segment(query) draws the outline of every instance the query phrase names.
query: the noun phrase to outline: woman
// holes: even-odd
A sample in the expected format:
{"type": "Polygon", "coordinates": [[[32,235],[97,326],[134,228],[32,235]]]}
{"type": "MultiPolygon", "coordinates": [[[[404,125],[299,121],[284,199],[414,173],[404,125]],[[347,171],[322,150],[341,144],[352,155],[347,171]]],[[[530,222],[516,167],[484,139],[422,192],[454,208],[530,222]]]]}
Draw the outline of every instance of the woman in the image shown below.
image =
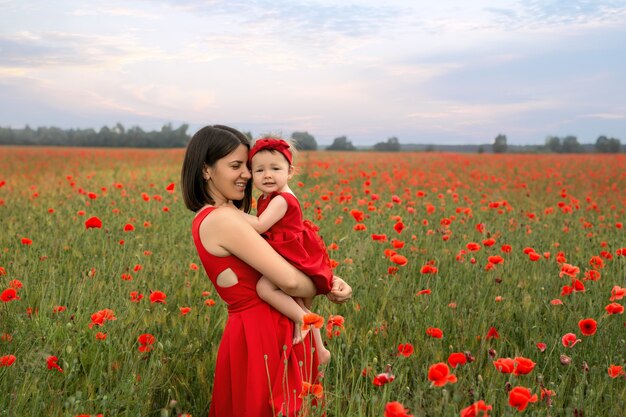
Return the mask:
{"type": "MultiPolygon", "coordinates": [[[[293,297],[313,297],[317,292],[311,280],[277,254],[270,246],[245,220],[237,210],[249,211],[251,203],[251,175],[247,165],[250,144],[246,136],[228,126],[205,126],[193,136],[188,144],[183,164],[181,178],[184,201],[188,208],[197,213],[192,225],[192,233],[202,264],[221,298],[228,304],[229,314],[217,355],[213,395],[209,416],[226,417],[274,417],[280,412],[286,416],[296,416],[302,405],[300,395],[303,379],[313,384],[317,375],[317,360],[309,341],[292,345],[292,322],[259,298],[256,292],[256,283],[262,274],[275,285],[293,297]]],[[[351,287],[339,278],[334,277],[332,291],[326,296],[333,302],[344,302],[351,297],[351,287]]]]}

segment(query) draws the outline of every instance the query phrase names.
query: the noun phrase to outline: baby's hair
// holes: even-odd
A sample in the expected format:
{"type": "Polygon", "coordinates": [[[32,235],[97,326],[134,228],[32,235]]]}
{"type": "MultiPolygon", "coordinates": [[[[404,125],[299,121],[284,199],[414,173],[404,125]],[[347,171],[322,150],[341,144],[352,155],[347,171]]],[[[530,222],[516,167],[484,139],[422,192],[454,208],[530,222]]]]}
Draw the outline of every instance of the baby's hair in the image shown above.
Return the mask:
{"type": "Polygon", "coordinates": [[[289,144],[289,150],[292,155],[292,164],[294,166],[298,151],[296,145],[296,141],[292,138],[284,138],[281,134],[273,133],[266,133],[268,134],[263,134],[259,136],[256,140],[265,139],[275,139],[282,140],[289,144]]]}

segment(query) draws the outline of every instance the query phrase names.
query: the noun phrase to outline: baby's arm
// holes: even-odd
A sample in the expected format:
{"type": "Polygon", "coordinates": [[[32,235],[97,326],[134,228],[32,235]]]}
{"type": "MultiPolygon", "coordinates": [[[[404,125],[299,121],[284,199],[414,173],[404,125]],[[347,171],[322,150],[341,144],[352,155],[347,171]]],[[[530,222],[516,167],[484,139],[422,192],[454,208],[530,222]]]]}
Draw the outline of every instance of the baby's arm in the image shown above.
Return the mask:
{"type": "Polygon", "coordinates": [[[282,196],[278,195],[271,200],[263,213],[259,217],[248,214],[242,212],[247,222],[254,228],[257,233],[263,233],[267,231],[285,215],[288,206],[286,201],[282,196]]]}

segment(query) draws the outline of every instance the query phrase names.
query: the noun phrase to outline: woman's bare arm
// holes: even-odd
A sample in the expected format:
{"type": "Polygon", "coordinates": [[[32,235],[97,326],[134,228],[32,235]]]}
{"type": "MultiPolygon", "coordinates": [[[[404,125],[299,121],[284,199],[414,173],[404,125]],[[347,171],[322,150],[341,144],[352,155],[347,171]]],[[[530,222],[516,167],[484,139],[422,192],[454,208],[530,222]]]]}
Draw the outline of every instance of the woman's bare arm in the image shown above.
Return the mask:
{"type": "Polygon", "coordinates": [[[317,293],[312,281],[305,275],[281,257],[246,221],[237,210],[229,207],[222,207],[205,218],[200,227],[200,238],[203,245],[211,253],[217,256],[224,256],[231,254],[237,257],[262,274],[286,293],[295,297],[312,297],[317,293]]]}

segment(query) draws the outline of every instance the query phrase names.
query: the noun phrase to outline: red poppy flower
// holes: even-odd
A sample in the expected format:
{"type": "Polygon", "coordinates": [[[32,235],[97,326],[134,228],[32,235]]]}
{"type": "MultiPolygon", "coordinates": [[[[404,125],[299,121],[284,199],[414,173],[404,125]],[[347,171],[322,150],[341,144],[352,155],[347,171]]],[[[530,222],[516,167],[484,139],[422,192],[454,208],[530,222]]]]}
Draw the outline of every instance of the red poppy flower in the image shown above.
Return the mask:
{"type": "Polygon", "coordinates": [[[30,245],[32,244],[32,240],[28,238],[22,238],[21,241],[22,244],[25,245],[30,245]]]}
{"type": "Polygon", "coordinates": [[[597,323],[594,319],[588,318],[586,319],[580,320],[578,324],[581,331],[583,335],[588,336],[590,336],[596,333],[597,327],[597,323]]]}
{"type": "Polygon", "coordinates": [[[564,264],[561,266],[561,270],[558,277],[562,277],[563,275],[567,275],[574,278],[577,276],[580,271],[581,270],[577,267],[569,264],[564,264]]]}
{"type": "Polygon", "coordinates": [[[454,374],[450,374],[450,370],[447,364],[441,362],[433,365],[429,368],[428,373],[428,378],[434,386],[442,387],[448,383],[457,383],[457,378],[454,374]]]}
{"type": "Polygon", "coordinates": [[[512,246],[507,244],[501,246],[501,251],[505,253],[510,253],[512,250],[512,246]]]}
{"type": "Polygon", "coordinates": [[[90,218],[85,221],[85,227],[86,229],[93,228],[102,228],[102,222],[99,218],[94,216],[90,218]]]}
{"type": "Polygon", "coordinates": [[[466,353],[457,352],[455,352],[450,354],[447,360],[447,361],[450,366],[450,367],[455,368],[459,366],[460,365],[465,365],[467,362],[467,358],[465,354],[466,353]]]}
{"type": "Polygon", "coordinates": [[[14,289],[17,290],[21,289],[23,286],[22,282],[19,280],[15,279],[9,282],[9,287],[14,289]]]}
{"type": "Polygon", "coordinates": [[[396,239],[392,239],[391,242],[392,246],[396,249],[400,249],[404,247],[405,246],[405,242],[396,239]]]}
{"type": "Polygon", "coordinates": [[[525,375],[531,372],[535,368],[536,363],[530,359],[522,357],[515,357],[514,360],[515,365],[514,374],[517,375],[525,375]]]}
{"type": "Polygon", "coordinates": [[[364,212],[354,209],[350,211],[350,213],[351,215],[357,223],[363,222],[364,218],[364,212]]]}
{"type": "Polygon", "coordinates": [[[496,369],[502,373],[507,374],[513,373],[515,369],[515,362],[513,359],[509,358],[500,358],[494,361],[493,362],[493,363],[496,369]]]}
{"type": "Polygon", "coordinates": [[[531,395],[530,389],[524,387],[516,386],[509,393],[509,405],[513,407],[518,409],[518,411],[524,411],[527,407],[529,403],[533,403],[538,401],[537,395],[531,395]]]}
{"type": "Polygon", "coordinates": [[[626,288],[623,288],[618,286],[614,286],[611,291],[611,296],[609,300],[612,301],[619,300],[626,296],[626,288]]]}
{"type": "Polygon", "coordinates": [[[0,367],[8,367],[12,365],[16,361],[16,357],[15,356],[10,354],[11,355],[8,355],[0,356],[0,367]]]}
{"type": "Polygon", "coordinates": [[[460,417],[489,417],[488,411],[492,410],[492,406],[485,403],[484,400],[480,400],[461,410],[460,417]]]}
{"type": "Polygon", "coordinates": [[[302,389],[299,398],[305,398],[309,395],[313,395],[316,398],[321,399],[324,395],[323,390],[323,386],[320,384],[311,384],[306,381],[302,381],[302,389]]]}
{"type": "Polygon", "coordinates": [[[436,267],[432,265],[428,264],[423,266],[422,267],[420,271],[421,274],[436,274],[438,271],[437,267],[436,267]]]}
{"type": "Polygon", "coordinates": [[[545,343],[539,342],[537,344],[536,342],[536,347],[542,352],[543,352],[547,349],[547,345],[545,343]]]}
{"type": "Polygon", "coordinates": [[[64,372],[62,368],[58,365],[58,358],[55,356],[48,356],[47,361],[47,367],[49,370],[54,369],[55,369],[60,372],[64,372]]]}
{"type": "Polygon", "coordinates": [[[341,333],[341,329],[343,329],[345,320],[343,316],[339,315],[330,315],[326,323],[326,336],[330,339],[334,336],[339,336],[341,333]]]}
{"type": "Polygon", "coordinates": [[[188,314],[191,310],[191,308],[189,307],[181,307],[179,308],[180,312],[180,315],[184,315],[188,314]]]}
{"type": "Polygon", "coordinates": [[[137,340],[140,345],[137,349],[141,352],[150,352],[153,348],[152,344],[153,345],[156,339],[155,338],[152,334],[146,333],[140,335],[137,340]]]}
{"type": "Polygon", "coordinates": [[[392,402],[388,402],[385,406],[384,417],[413,417],[413,415],[408,414],[408,410],[404,408],[404,406],[400,402],[394,401],[392,402]]]}
{"type": "Polygon", "coordinates": [[[373,384],[377,386],[382,386],[393,381],[396,377],[389,371],[387,371],[387,372],[376,375],[373,380],[373,384]]]}
{"type": "Polygon", "coordinates": [[[561,341],[562,341],[563,346],[571,348],[572,347],[579,342],[581,342],[581,339],[578,339],[576,335],[573,333],[568,333],[563,336],[561,341]]]}
{"type": "Polygon", "coordinates": [[[5,290],[0,294],[0,300],[5,303],[14,300],[18,300],[21,298],[17,295],[17,291],[13,288],[9,288],[5,290]]]}
{"type": "Polygon", "coordinates": [[[143,294],[142,294],[137,291],[133,291],[129,293],[131,298],[130,301],[133,302],[137,303],[143,298],[143,294]]]}
{"type": "Polygon", "coordinates": [[[426,334],[434,338],[441,339],[443,336],[443,332],[441,329],[434,327],[430,327],[426,329],[426,334]]]}
{"type": "Polygon", "coordinates": [[[404,344],[399,344],[398,347],[398,351],[397,356],[401,355],[405,357],[410,357],[414,352],[414,348],[412,344],[408,343],[404,344]]]}
{"type": "Polygon", "coordinates": [[[624,311],[624,307],[621,305],[617,303],[611,303],[605,307],[605,311],[606,310],[608,314],[622,314],[624,311]]]}
{"type": "Polygon", "coordinates": [[[617,378],[617,377],[626,375],[626,374],[622,366],[612,365],[610,365],[608,369],[608,373],[611,378],[617,378]]]}
{"type": "Polygon", "coordinates": [[[130,231],[134,231],[135,229],[135,227],[131,224],[129,223],[125,225],[123,230],[126,232],[130,231]]]}
{"type": "Polygon", "coordinates": [[[110,321],[117,320],[114,314],[113,310],[108,309],[105,309],[98,311],[91,316],[91,322],[88,327],[91,328],[95,325],[102,326],[106,321],[110,321]]]}
{"type": "Polygon", "coordinates": [[[394,229],[397,233],[401,233],[405,227],[404,223],[400,221],[394,225],[394,229]]]}
{"type": "Polygon", "coordinates": [[[469,242],[466,246],[467,250],[471,251],[472,252],[479,251],[481,248],[480,244],[473,242],[469,242]]]}
{"type": "Polygon", "coordinates": [[[107,334],[102,332],[97,332],[95,336],[96,339],[99,340],[106,340],[107,336],[107,334]]]}
{"type": "Polygon", "coordinates": [[[489,256],[487,261],[495,265],[502,263],[504,260],[501,256],[497,255],[495,256],[489,256]]]}
{"type": "Polygon", "coordinates": [[[151,303],[159,303],[166,304],[166,294],[160,291],[152,291],[149,297],[151,303]]]}
{"type": "Polygon", "coordinates": [[[311,325],[318,329],[324,326],[325,321],[323,317],[314,313],[308,313],[303,315],[303,322],[302,326],[303,330],[307,328],[306,326],[311,326],[311,325]]]}
{"type": "Polygon", "coordinates": [[[488,247],[489,247],[493,246],[496,242],[497,241],[493,238],[489,238],[482,241],[483,246],[488,247]]]}
{"type": "Polygon", "coordinates": [[[386,234],[372,234],[371,237],[373,241],[379,241],[383,242],[387,241],[387,237],[386,234]]]}
{"type": "Polygon", "coordinates": [[[363,231],[367,230],[367,228],[365,224],[361,223],[357,223],[353,228],[353,230],[358,231],[363,231]]]}
{"type": "Polygon", "coordinates": [[[422,295],[426,295],[431,294],[431,290],[429,289],[423,289],[425,290],[421,290],[416,293],[416,296],[422,295]]]}
{"type": "Polygon", "coordinates": [[[541,259],[541,255],[540,255],[536,252],[530,252],[528,255],[528,259],[529,259],[534,262],[539,261],[537,260],[541,259]]]}
{"type": "Polygon", "coordinates": [[[498,332],[495,327],[491,326],[486,335],[486,338],[489,339],[493,338],[497,339],[500,337],[498,332]]]}
{"type": "Polygon", "coordinates": [[[170,184],[166,186],[166,191],[170,192],[168,193],[173,193],[175,189],[175,185],[174,183],[170,183],[170,184]]]}
{"type": "Polygon", "coordinates": [[[401,255],[397,254],[394,255],[389,259],[396,264],[401,266],[405,266],[408,262],[407,258],[401,255]]]}
{"type": "Polygon", "coordinates": [[[592,257],[589,262],[589,265],[593,268],[597,270],[597,269],[601,269],[604,267],[604,263],[603,259],[599,256],[592,256],[592,257]]]}
{"type": "Polygon", "coordinates": [[[586,271],[584,275],[585,276],[584,280],[588,280],[595,281],[599,280],[601,276],[601,274],[599,271],[593,270],[588,270],[590,271],[586,271]]]}

